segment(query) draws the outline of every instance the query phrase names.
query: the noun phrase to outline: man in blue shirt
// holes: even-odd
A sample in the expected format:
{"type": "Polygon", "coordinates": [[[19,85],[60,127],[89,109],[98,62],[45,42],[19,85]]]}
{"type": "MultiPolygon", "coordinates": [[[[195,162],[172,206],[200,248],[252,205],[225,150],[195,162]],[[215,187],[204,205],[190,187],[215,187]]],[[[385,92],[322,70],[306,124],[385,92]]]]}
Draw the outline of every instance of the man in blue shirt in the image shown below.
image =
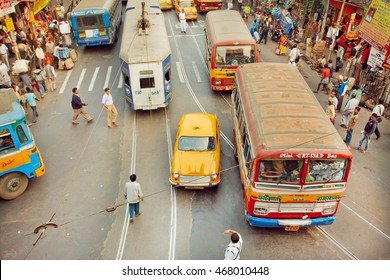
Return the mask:
{"type": "Polygon", "coordinates": [[[36,123],[36,119],[38,116],[38,114],[36,108],[36,101],[41,101],[35,97],[37,96],[31,91],[32,90],[28,87],[26,87],[26,89],[27,93],[24,95],[26,99],[27,103],[31,108],[33,113],[32,114],[32,122],[35,123],[36,123]]]}

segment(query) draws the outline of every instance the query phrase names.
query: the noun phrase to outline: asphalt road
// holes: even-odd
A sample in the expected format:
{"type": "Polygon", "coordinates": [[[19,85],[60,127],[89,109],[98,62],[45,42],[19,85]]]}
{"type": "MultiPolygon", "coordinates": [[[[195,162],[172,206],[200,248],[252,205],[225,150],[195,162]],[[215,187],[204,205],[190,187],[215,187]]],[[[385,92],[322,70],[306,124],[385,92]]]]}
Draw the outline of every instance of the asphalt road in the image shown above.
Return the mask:
{"type": "MultiPolygon", "coordinates": [[[[240,232],[244,240],[241,259],[297,259],[301,260],[350,259],[390,259],[389,186],[388,160],[390,126],[387,120],[381,123],[382,138],[379,142],[372,141],[369,153],[363,154],[353,150],[354,160],[347,190],[334,225],[301,229],[297,232],[286,232],[281,229],[252,228],[245,222],[241,185],[232,147],[233,137],[230,110],[230,94],[213,92],[210,87],[204,60],[205,55],[203,29],[205,15],[201,13],[197,21],[189,23],[187,34],[181,35],[176,15],[172,11],[164,12],[172,53],[173,100],[167,108],[151,111],[132,111],[125,104],[118,57],[120,41],[115,46],[78,48],[79,58],[72,71],[58,71],[58,91],[49,94],[38,105],[40,117],[32,129],[48,170],[43,177],[32,180],[28,189],[21,197],[12,201],[0,201],[0,236],[0,259],[132,259],[221,260],[229,237],[221,233],[229,227],[240,232]],[[182,114],[201,111],[218,115],[222,133],[227,137],[222,140],[222,182],[218,188],[199,190],[172,189],[168,181],[171,151],[175,138],[177,125],[182,114]],[[123,197],[123,187],[129,175],[135,172],[146,196],[141,206],[142,215],[132,224],[128,223],[127,209],[123,197]],[[82,100],[89,103],[86,109],[94,119],[92,125],[81,119],[79,126],[72,126],[71,91],[72,87],[79,87],[82,100]],[[104,111],[100,103],[104,86],[110,86],[119,115],[119,128],[107,128],[104,111]],[[34,229],[50,220],[58,224],[57,228],[50,227],[40,234],[33,234],[34,229]],[[106,212],[106,207],[118,205],[114,212],[106,212]]],[[[261,44],[261,61],[286,63],[287,58],[274,55],[276,43],[269,41],[267,45],[261,44]]],[[[313,90],[319,81],[319,75],[303,64],[302,73],[313,90]]],[[[357,131],[362,128],[370,113],[363,110],[357,131]]],[[[325,106],[326,96],[321,92],[317,98],[325,106]]],[[[342,136],[346,131],[338,126],[340,116],[336,126],[342,136]]],[[[356,145],[359,135],[355,133],[352,144],[356,145]]]]}

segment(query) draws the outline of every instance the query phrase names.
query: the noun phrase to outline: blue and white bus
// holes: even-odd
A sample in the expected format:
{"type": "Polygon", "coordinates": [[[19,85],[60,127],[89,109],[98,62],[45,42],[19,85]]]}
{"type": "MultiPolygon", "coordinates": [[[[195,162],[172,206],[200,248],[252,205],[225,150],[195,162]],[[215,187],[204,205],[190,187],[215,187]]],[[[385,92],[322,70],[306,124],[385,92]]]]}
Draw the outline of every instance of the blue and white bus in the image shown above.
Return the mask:
{"type": "Polygon", "coordinates": [[[128,104],[133,110],[148,110],[166,107],[172,99],[171,72],[171,51],[164,20],[164,16],[160,9],[159,0],[147,0],[143,1],[135,0],[129,0],[126,8],[124,26],[120,51],[121,69],[123,74],[125,97],[128,104]]]}
{"type": "Polygon", "coordinates": [[[119,29],[122,19],[122,0],[82,0],[70,14],[70,19],[76,43],[79,46],[93,46],[111,44],[115,43],[118,39],[119,29]]]}

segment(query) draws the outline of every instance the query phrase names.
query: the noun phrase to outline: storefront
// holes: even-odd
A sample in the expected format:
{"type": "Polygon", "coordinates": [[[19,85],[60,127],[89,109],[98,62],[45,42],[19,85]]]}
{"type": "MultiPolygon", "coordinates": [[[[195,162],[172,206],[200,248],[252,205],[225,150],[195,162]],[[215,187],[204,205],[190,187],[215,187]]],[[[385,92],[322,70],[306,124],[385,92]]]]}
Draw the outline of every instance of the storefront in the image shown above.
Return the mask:
{"type": "MultiPolygon", "coordinates": [[[[344,7],[341,15],[340,22],[340,30],[347,32],[354,30],[359,26],[361,21],[364,14],[364,8],[356,4],[349,2],[345,1],[344,7]]],[[[337,25],[337,20],[343,4],[343,0],[330,0],[329,9],[328,15],[331,17],[331,22],[337,25]]]]}

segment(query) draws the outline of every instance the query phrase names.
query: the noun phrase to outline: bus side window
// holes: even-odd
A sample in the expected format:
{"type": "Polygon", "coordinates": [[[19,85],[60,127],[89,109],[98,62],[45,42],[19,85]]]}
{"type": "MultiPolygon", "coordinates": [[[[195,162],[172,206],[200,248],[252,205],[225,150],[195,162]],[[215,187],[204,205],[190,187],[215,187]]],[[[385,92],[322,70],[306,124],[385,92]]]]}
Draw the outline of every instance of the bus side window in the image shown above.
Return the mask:
{"type": "Polygon", "coordinates": [[[129,76],[128,76],[125,74],[123,74],[124,78],[124,81],[126,85],[130,86],[129,76]]]}
{"type": "Polygon", "coordinates": [[[28,140],[28,138],[26,134],[21,125],[17,126],[16,130],[19,140],[21,144],[26,143],[28,140]]]}
{"type": "Polygon", "coordinates": [[[0,151],[5,151],[7,150],[15,147],[12,137],[10,134],[5,134],[7,135],[2,135],[0,138],[0,151]]]}
{"type": "Polygon", "coordinates": [[[165,80],[166,82],[170,82],[170,72],[168,72],[170,71],[166,72],[164,76],[165,76],[165,80]]]}

